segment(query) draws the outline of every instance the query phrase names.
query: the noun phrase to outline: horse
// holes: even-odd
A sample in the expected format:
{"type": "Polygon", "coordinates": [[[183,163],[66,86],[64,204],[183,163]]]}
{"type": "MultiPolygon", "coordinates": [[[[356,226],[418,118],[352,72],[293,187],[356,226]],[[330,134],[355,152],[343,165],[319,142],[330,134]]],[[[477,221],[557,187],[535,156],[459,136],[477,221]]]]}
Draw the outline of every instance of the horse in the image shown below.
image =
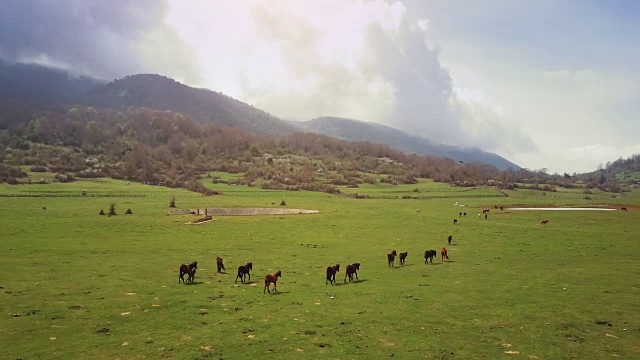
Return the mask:
{"type": "Polygon", "coordinates": [[[452,241],[452,235],[449,235],[447,239],[448,240],[448,244],[450,245],[452,241]]]}
{"type": "Polygon", "coordinates": [[[264,279],[265,285],[263,292],[267,291],[271,293],[269,286],[272,282],[274,285],[274,291],[278,291],[277,290],[276,286],[278,277],[281,277],[281,271],[279,270],[275,273],[266,275],[264,279]]]}
{"type": "Polygon", "coordinates": [[[421,209],[416,209],[416,213],[420,213],[421,211],[421,209]]]}
{"type": "Polygon", "coordinates": [[[622,207],[621,210],[622,211],[628,211],[626,207],[622,207]]]}
{"type": "Polygon", "coordinates": [[[391,253],[387,254],[388,260],[388,265],[389,267],[393,267],[394,265],[395,258],[397,255],[396,249],[395,251],[394,249],[391,253]]]}
{"type": "Polygon", "coordinates": [[[459,217],[462,217],[462,212],[460,212],[459,215],[459,217]]]}
{"type": "Polygon", "coordinates": [[[221,257],[217,257],[216,260],[217,268],[217,272],[219,273],[226,270],[223,263],[223,259],[221,257]]]}
{"type": "Polygon", "coordinates": [[[425,259],[425,263],[426,265],[429,261],[429,259],[431,263],[433,262],[433,258],[437,255],[437,252],[434,250],[427,250],[424,255],[425,259]]]}
{"type": "Polygon", "coordinates": [[[179,269],[179,284],[181,279],[183,283],[185,283],[184,276],[186,274],[188,275],[187,282],[192,283],[194,279],[196,270],[197,270],[197,262],[195,261],[188,265],[182,264],[179,269]]]}
{"type": "Polygon", "coordinates": [[[465,212],[464,211],[463,216],[465,216],[466,218],[467,213],[465,212]]]}
{"type": "Polygon", "coordinates": [[[239,266],[238,269],[237,276],[235,280],[236,284],[239,277],[240,278],[242,283],[246,282],[245,281],[245,276],[248,275],[249,277],[249,282],[250,280],[250,270],[252,270],[252,262],[249,262],[245,265],[239,266]]]}
{"type": "Polygon", "coordinates": [[[325,285],[327,282],[328,281],[333,284],[335,281],[336,272],[339,272],[340,266],[339,264],[335,264],[337,265],[327,267],[326,272],[326,278],[325,285]]]}
{"type": "Polygon", "coordinates": [[[405,253],[400,253],[400,265],[405,265],[405,261],[407,256],[408,256],[408,252],[403,252],[405,253]]]}
{"type": "Polygon", "coordinates": [[[549,220],[545,220],[541,221],[540,225],[545,225],[549,223],[549,220]]]}
{"type": "Polygon", "coordinates": [[[441,251],[441,261],[444,262],[444,261],[449,259],[448,255],[448,251],[447,251],[446,247],[443,247],[441,251]]]}
{"type": "Polygon", "coordinates": [[[454,225],[456,225],[458,221],[457,219],[454,219],[453,222],[454,225]]]}
{"type": "Polygon", "coordinates": [[[355,274],[356,279],[358,279],[357,272],[358,269],[359,271],[360,263],[355,263],[353,264],[347,265],[346,270],[346,272],[344,281],[346,284],[347,278],[348,278],[350,282],[353,281],[353,277],[355,274]]]}

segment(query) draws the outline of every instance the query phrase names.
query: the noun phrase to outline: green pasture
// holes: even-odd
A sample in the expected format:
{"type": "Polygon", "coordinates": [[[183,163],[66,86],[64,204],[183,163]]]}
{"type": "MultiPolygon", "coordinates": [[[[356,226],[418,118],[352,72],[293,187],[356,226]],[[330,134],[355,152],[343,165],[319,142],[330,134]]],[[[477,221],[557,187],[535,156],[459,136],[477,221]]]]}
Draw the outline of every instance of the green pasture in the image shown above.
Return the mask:
{"type": "Polygon", "coordinates": [[[370,200],[308,192],[271,191],[202,181],[223,195],[207,197],[185,191],[114,180],[101,179],[64,184],[0,185],[0,350],[2,359],[131,359],[135,358],[312,359],[570,359],[640,358],[640,220],[640,191],[616,195],[594,191],[589,202],[580,191],[543,192],[527,190],[505,191],[507,198],[494,188],[455,188],[425,180],[416,185],[376,185],[340,191],[373,195],[370,200]],[[226,207],[279,207],[283,199],[289,208],[320,210],[320,214],[237,217],[218,217],[201,225],[186,225],[196,216],[168,215],[168,203],[173,196],[179,209],[226,207]],[[499,211],[492,206],[529,205],[580,206],[602,204],[630,206],[630,211],[499,211]],[[200,265],[193,285],[178,284],[178,266],[196,260],[200,265]],[[423,252],[448,247],[450,262],[424,265],[423,252]],[[263,277],[280,269],[283,275],[274,294],[263,294],[263,277]],[[236,268],[252,260],[251,284],[234,283],[236,268]],[[387,267],[386,254],[393,250],[409,253],[406,266],[387,267]],[[344,284],[344,267],[353,262],[361,263],[358,281],[344,284]],[[339,262],[338,284],[325,285],[325,267],[339,262]],[[225,258],[226,273],[216,274],[215,257],[225,258]],[[98,216],[100,208],[106,211],[114,202],[118,216],[98,216]],[[487,207],[491,209],[487,220],[476,215],[487,207]],[[543,218],[551,220],[547,226],[538,225],[543,218]],[[453,235],[453,244],[446,245],[447,235],[453,235]]]}

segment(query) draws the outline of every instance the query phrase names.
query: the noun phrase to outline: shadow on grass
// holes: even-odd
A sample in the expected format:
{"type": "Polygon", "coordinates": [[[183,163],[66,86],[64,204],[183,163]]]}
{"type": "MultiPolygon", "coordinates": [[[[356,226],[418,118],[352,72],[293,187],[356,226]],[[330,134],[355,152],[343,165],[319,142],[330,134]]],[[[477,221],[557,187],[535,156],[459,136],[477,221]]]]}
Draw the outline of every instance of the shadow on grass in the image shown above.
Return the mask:
{"type": "Polygon", "coordinates": [[[349,282],[349,281],[345,283],[346,282],[337,282],[333,285],[337,286],[341,286],[346,285],[353,283],[358,283],[365,282],[368,280],[366,279],[359,279],[349,282]]]}
{"type": "Polygon", "coordinates": [[[273,291],[272,289],[271,293],[266,292],[268,293],[266,294],[272,295],[276,295],[287,294],[290,292],[286,291],[273,291]]]}
{"type": "Polygon", "coordinates": [[[195,286],[200,285],[206,283],[202,281],[195,281],[191,283],[182,283],[185,285],[191,286],[195,286]]]}

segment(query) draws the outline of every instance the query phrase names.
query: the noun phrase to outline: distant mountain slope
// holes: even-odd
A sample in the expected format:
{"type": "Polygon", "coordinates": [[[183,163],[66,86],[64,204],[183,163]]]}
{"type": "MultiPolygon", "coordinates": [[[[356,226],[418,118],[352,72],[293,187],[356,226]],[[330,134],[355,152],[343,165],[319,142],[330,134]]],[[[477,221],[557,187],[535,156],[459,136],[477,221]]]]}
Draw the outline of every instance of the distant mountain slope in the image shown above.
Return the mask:
{"type": "Polygon", "coordinates": [[[63,71],[30,64],[14,63],[10,63],[0,59],[0,97],[28,103],[51,104],[66,103],[64,104],[76,103],[91,89],[106,82],[97,79],[86,77],[78,77],[70,75],[63,71]]]}
{"type": "Polygon", "coordinates": [[[149,108],[159,110],[169,110],[186,114],[201,122],[236,128],[258,133],[281,134],[296,132],[296,127],[287,122],[254,107],[223,94],[205,89],[197,89],[182,84],[172,79],[160,75],[140,74],[127,77],[93,89],[88,97],[87,102],[94,106],[111,108],[132,106],[149,108]]]}
{"type": "Polygon", "coordinates": [[[351,141],[368,141],[388,145],[406,152],[420,154],[443,156],[451,158],[457,161],[476,162],[494,165],[501,170],[510,168],[519,169],[517,165],[494,153],[486,152],[476,148],[465,148],[438,144],[428,139],[407,134],[399,130],[383,125],[356,120],[333,117],[323,117],[297,124],[301,129],[351,141]]]}

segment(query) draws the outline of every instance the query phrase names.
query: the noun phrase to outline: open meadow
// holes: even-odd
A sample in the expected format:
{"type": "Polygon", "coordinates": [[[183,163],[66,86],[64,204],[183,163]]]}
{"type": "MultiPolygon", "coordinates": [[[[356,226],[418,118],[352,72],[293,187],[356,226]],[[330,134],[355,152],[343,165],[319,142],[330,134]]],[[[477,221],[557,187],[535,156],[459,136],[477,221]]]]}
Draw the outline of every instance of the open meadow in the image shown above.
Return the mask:
{"type": "Polygon", "coordinates": [[[341,188],[342,196],[301,191],[289,192],[202,182],[224,195],[206,197],[186,191],[106,179],[61,184],[0,186],[0,357],[10,359],[130,359],[134,358],[313,359],[395,358],[406,359],[573,359],[640,358],[640,192],[611,195],[594,189],[589,200],[578,190],[549,193],[527,190],[505,191],[508,197],[495,188],[457,188],[423,179],[418,185],[369,185],[354,189],[341,188]],[[318,210],[318,214],[214,217],[212,221],[198,225],[186,225],[195,215],[168,215],[170,198],[175,198],[177,209],[249,207],[278,207],[318,210]],[[630,211],[509,211],[510,205],[591,206],[599,204],[626,206],[630,211]],[[196,260],[199,266],[193,284],[178,284],[178,267],[196,260]],[[277,293],[263,294],[263,276],[281,269],[277,293]],[[405,266],[387,267],[387,254],[393,250],[409,253],[405,266]],[[237,266],[253,261],[250,283],[234,282],[237,266]],[[359,280],[344,283],[346,264],[360,262],[359,280]],[[340,263],[336,285],[325,285],[326,267],[340,263]],[[425,266],[423,253],[431,248],[439,252],[433,263],[425,266]],[[216,273],[216,256],[224,258],[226,273],[216,273]],[[106,213],[114,202],[117,216],[98,216],[102,208],[106,213]],[[442,263],[439,253],[445,245],[451,261],[442,263]],[[343,195],[355,193],[370,196],[362,200],[343,195]],[[477,215],[489,207],[488,220],[477,215]],[[451,245],[447,245],[447,235],[454,237],[451,245]],[[547,226],[538,225],[544,219],[550,220],[547,226]]]}

